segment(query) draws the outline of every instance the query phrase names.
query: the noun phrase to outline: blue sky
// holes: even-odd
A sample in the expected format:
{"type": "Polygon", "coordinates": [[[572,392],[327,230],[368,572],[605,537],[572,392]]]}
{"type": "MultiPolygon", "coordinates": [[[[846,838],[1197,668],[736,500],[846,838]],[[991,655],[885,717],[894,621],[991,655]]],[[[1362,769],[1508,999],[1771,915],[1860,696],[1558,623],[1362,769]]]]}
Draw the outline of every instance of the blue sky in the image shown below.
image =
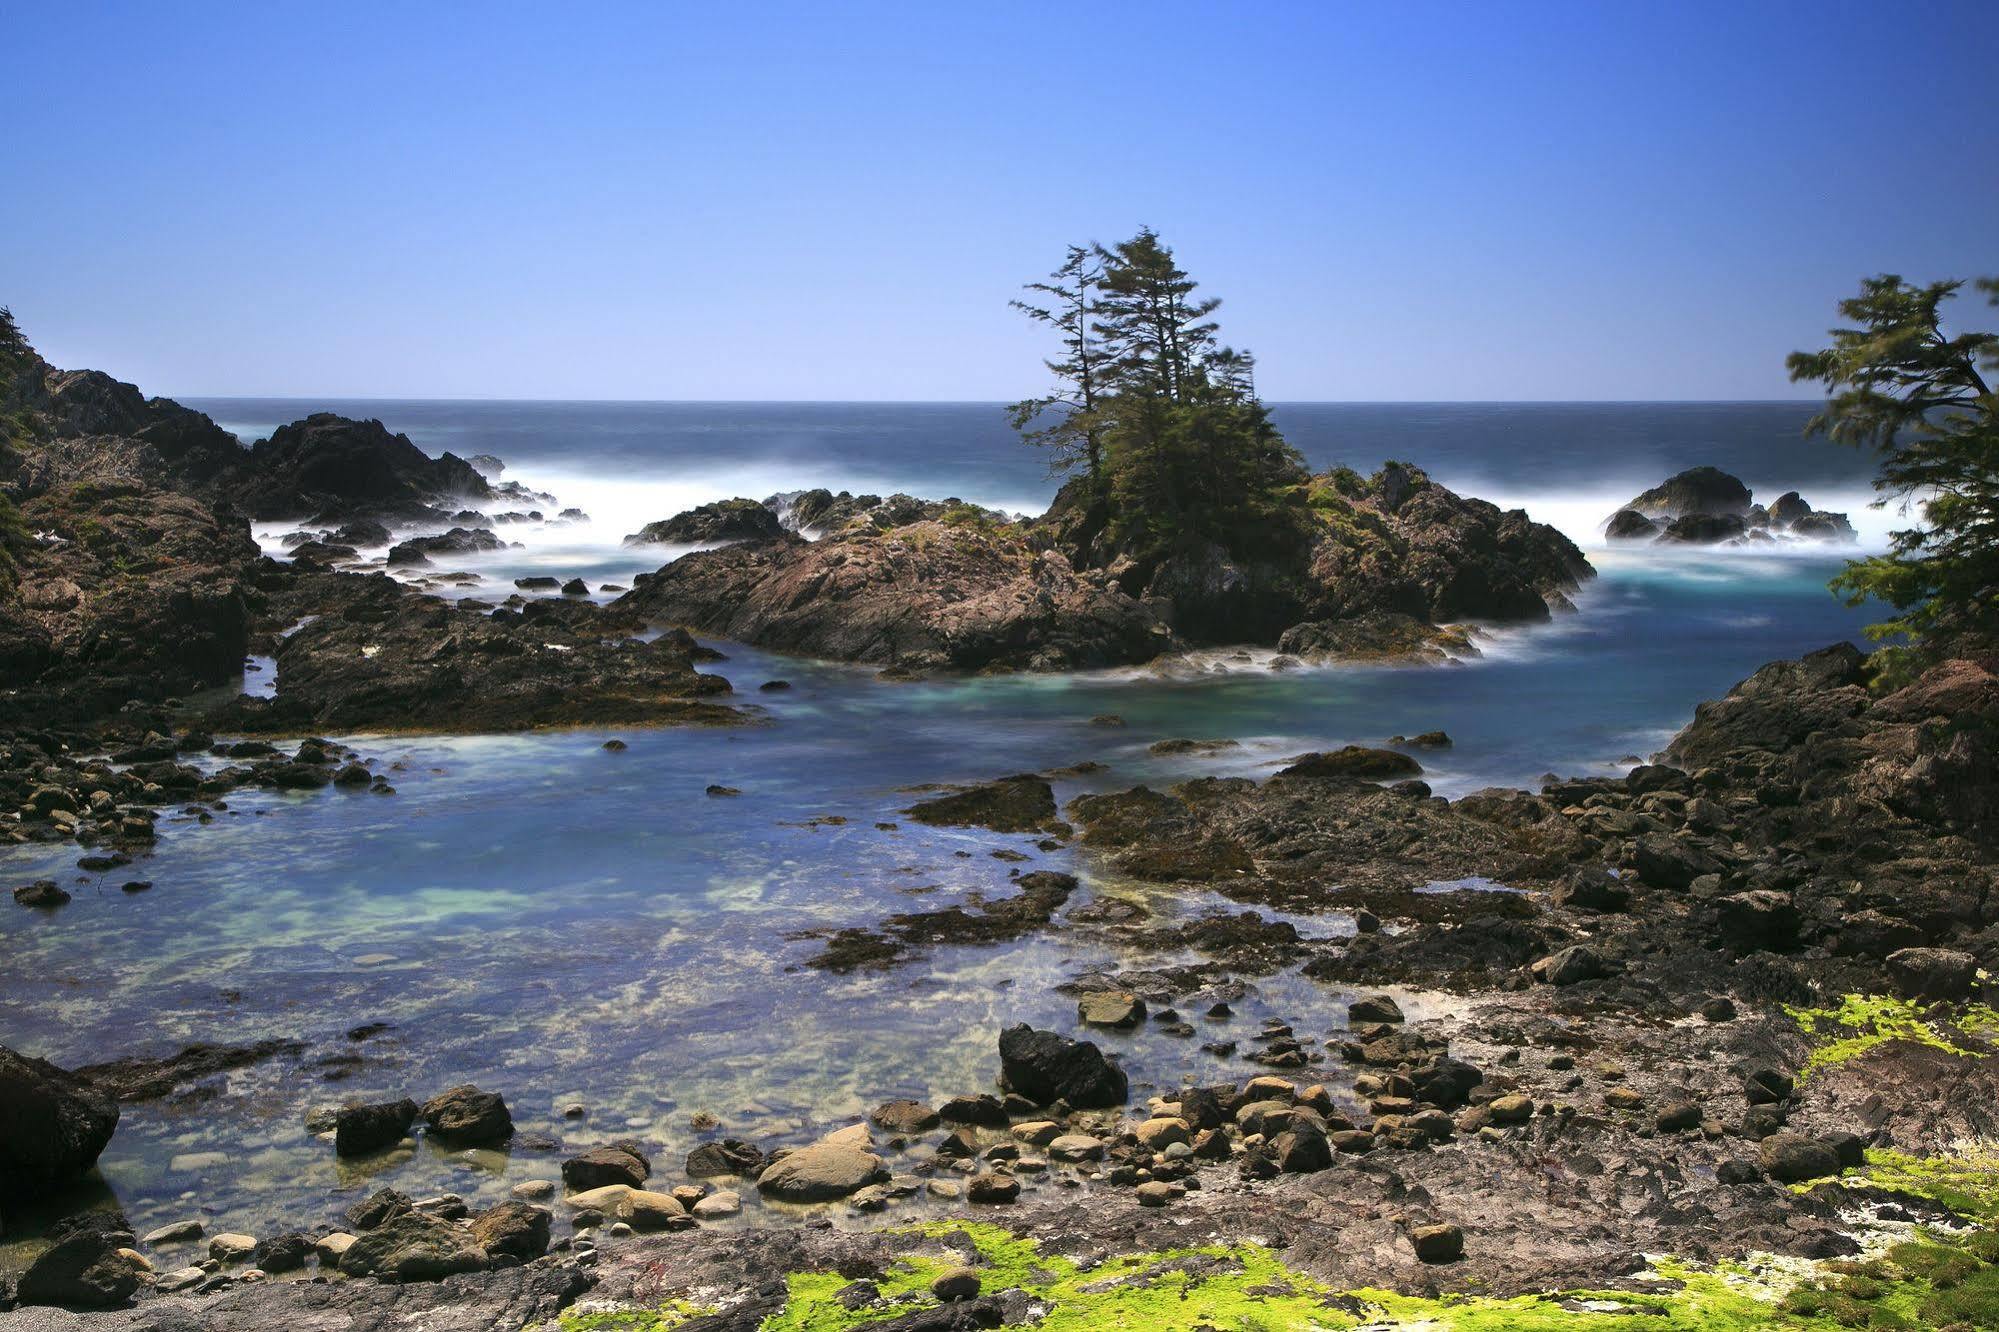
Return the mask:
{"type": "Polygon", "coordinates": [[[1923,279],[1999,271],[1999,27],[1991,3],[1177,4],[100,5],[13,0],[5,17],[7,130],[0,145],[0,296],[52,362],[103,367],[165,394],[824,399],[1005,399],[1037,389],[1039,338],[1005,307],[1017,284],[1054,266],[1066,242],[1156,227],[1223,306],[1224,335],[1259,353],[1263,393],[1274,399],[1743,398],[1793,396],[1781,358],[1818,338],[1862,273],[1888,270],[1923,279]]]}

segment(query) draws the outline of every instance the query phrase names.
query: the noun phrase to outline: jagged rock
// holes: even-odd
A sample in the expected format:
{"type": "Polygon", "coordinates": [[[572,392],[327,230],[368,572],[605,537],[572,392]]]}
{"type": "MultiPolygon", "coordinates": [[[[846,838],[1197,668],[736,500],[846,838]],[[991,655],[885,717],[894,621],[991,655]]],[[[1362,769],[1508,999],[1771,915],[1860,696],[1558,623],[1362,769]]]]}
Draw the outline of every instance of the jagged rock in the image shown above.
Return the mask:
{"type": "Polygon", "coordinates": [[[343,1158],[369,1155],[395,1145],[407,1136],[418,1115],[418,1105],[408,1098],[394,1102],[344,1106],[336,1119],[335,1153],[343,1158]]]}
{"type": "Polygon", "coordinates": [[[689,544],[779,539],[785,530],[773,510],[754,500],[737,498],[702,505],[667,519],[647,524],[641,531],[624,538],[624,545],[661,544],[689,544]]]}
{"type": "Polygon", "coordinates": [[[494,1146],[508,1141],[514,1135],[514,1124],[503,1097],[468,1084],[454,1088],[431,1099],[422,1106],[421,1113],[426,1129],[431,1135],[457,1145],[472,1146],[494,1146]]]}
{"type": "Polygon", "coordinates": [[[901,812],[917,822],[935,826],[977,826],[1000,832],[1024,832],[1041,830],[1056,822],[1057,812],[1050,783],[1034,774],[1023,774],[979,785],[959,792],[922,801],[901,812]]]}
{"type": "Polygon", "coordinates": [[[90,1170],[111,1138],[120,1118],[117,1103],[94,1085],[43,1060],[0,1046],[0,1203],[29,1200],[90,1170]]]}
{"type": "Polygon", "coordinates": [[[1007,1086],[1043,1106],[1060,1100],[1078,1109],[1122,1105],[1128,1096],[1128,1077],[1092,1043],[1071,1040],[1053,1032],[1037,1031],[1023,1024],[1005,1029],[999,1042],[1003,1078],[1007,1086]]]}
{"type": "Polygon", "coordinates": [[[330,413],[319,413],[281,427],[251,448],[247,457],[217,484],[241,510],[260,521],[300,517],[335,522],[355,517],[427,518],[435,514],[440,503],[456,509],[462,502],[493,499],[493,487],[469,464],[449,452],[433,460],[403,435],[390,433],[378,420],[357,421],[330,413]]]}
{"type": "Polygon", "coordinates": [[[384,1280],[403,1282],[436,1281],[455,1274],[480,1271],[490,1267],[490,1257],[471,1231],[461,1226],[416,1210],[396,1216],[358,1238],[339,1258],[339,1272],[349,1276],[373,1276],[384,1280]]]}

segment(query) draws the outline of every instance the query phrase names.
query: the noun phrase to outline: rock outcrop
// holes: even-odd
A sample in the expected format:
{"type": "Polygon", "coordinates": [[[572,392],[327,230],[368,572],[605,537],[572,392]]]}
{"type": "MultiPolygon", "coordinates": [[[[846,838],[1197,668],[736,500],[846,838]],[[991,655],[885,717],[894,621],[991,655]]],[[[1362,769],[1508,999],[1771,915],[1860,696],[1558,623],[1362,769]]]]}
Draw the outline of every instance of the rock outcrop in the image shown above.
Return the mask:
{"type": "Polygon", "coordinates": [[[702,505],[665,520],[649,523],[637,533],[624,537],[624,544],[631,546],[649,544],[698,544],[770,539],[781,536],[784,530],[775,510],[751,499],[737,498],[702,505]]]}
{"type": "Polygon", "coordinates": [[[1604,523],[1605,537],[1611,541],[1703,545],[1767,542],[1783,539],[1846,542],[1857,539],[1846,514],[1816,510],[1795,491],[1787,492],[1767,507],[1754,502],[1752,492],[1739,478],[1708,465],[1686,470],[1631,499],[1604,523]]]}
{"type": "Polygon", "coordinates": [[[660,622],[785,652],[915,670],[1064,669],[1136,663],[1151,659],[1173,643],[1170,632],[1152,611],[1118,590],[1103,576],[1079,574],[1057,551],[1036,551],[1018,528],[925,519],[881,532],[866,528],[807,542],[792,536],[690,554],[639,580],[614,606],[660,622]]]}
{"type": "Polygon", "coordinates": [[[216,483],[234,503],[254,520],[302,519],[333,524],[359,517],[417,521],[438,517],[469,502],[494,498],[492,484],[467,462],[448,452],[433,460],[404,435],[391,433],[379,420],[358,421],[324,412],[284,426],[251,447],[244,460],[216,483]]]}
{"type": "Polygon", "coordinates": [[[11,1207],[67,1183],[92,1167],[112,1136],[120,1117],[117,1102],[91,1083],[48,1062],[0,1046],[0,1207],[11,1207]]]}
{"type": "Polygon", "coordinates": [[[273,699],[239,698],[216,715],[215,724],[246,731],[393,730],[487,732],[571,725],[733,721],[740,715],[711,700],[730,691],[727,679],[695,670],[699,648],[682,632],[641,639],[642,620],[583,601],[546,599],[489,614],[415,591],[382,574],[273,574],[281,620],[315,619],[276,644],[277,686],[273,699]]]}

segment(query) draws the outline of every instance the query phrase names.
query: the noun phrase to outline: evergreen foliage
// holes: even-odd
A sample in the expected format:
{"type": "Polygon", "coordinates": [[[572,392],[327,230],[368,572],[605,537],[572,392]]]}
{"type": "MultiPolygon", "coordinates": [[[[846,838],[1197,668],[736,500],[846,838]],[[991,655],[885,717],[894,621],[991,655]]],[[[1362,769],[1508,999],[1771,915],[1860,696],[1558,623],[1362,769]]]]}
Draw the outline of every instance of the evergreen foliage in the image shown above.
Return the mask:
{"type": "MultiPolygon", "coordinates": [[[[0,463],[5,463],[16,442],[26,436],[27,428],[22,414],[11,409],[10,403],[14,396],[16,377],[28,369],[33,359],[31,349],[8,308],[0,306],[0,463]]],[[[0,490],[0,587],[11,585],[14,579],[14,556],[28,539],[22,517],[10,496],[0,490]]]]}
{"type": "Polygon", "coordinates": [[[1082,467],[1087,501],[1101,516],[1111,547],[1147,563],[1211,543],[1238,558],[1260,558],[1301,541],[1308,527],[1301,492],[1306,473],[1301,459],[1273,426],[1254,388],[1254,358],[1220,343],[1213,315],[1221,301],[1197,295],[1197,284],[1176,262],[1172,251],[1148,228],[1116,246],[1074,246],[1048,282],[1029,285],[1040,304],[1017,300],[1014,306],[1061,335],[1063,354],[1047,362],[1058,386],[1012,407],[1013,421],[1030,442],[1052,449],[1058,471],[1082,467]]]}
{"type": "MultiPolygon", "coordinates": [[[[1956,280],[1916,286],[1887,274],[1863,281],[1860,296],[1841,302],[1839,312],[1855,326],[1831,330],[1831,347],[1792,354],[1787,363],[1793,380],[1822,382],[1829,401],[1807,431],[1875,452],[1881,457],[1875,489],[1919,518],[1915,525],[1893,533],[1888,553],[1850,562],[1831,585],[1853,605],[1877,598],[1898,612],[1868,631],[1874,638],[1902,640],[1877,655],[1883,680],[1891,684],[1952,651],[1988,649],[1999,641],[1999,397],[1989,385],[1999,366],[1999,332],[1967,332],[1947,337],[1941,310],[1963,285],[1956,280]]],[[[1999,278],[1976,284],[1999,305],[1999,278]]]]}

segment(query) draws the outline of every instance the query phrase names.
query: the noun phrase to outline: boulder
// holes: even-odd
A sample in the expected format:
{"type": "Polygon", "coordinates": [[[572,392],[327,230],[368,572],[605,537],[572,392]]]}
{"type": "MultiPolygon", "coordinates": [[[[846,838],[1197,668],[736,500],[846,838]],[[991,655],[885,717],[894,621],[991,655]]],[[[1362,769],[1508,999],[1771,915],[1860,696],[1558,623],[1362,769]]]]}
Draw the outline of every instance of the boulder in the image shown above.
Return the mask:
{"type": "Polygon", "coordinates": [[[330,522],[355,517],[425,518],[433,515],[439,502],[455,508],[460,501],[492,499],[493,488],[472,466],[449,452],[433,460],[403,435],[390,433],[378,420],[357,421],[326,412],[283,426],[253,446],[245,459],[216,483],[222,494],[251,518],[259,521],[321,516],[330,522]]]}
{"type": "Polygon", "coordinates": [[[526,1263],[547,1253],[551,1235],[551,1216],[548,1210],[509,1199],[473,1216],[471,1227],[471,1236],[494,1259],[509,1258],[526,1263]]]}
{"type": "Polygon", "coordinates": [[[89,1170],[112,1136],[119,1119],[118,1103],[92,1084],[47,1062],[0,1046],[0,1204],[33,1199],[89,1170]]]}
{"type": "Polygon", "coordinates": [[[1711,466],[1700,466],[1683,471],[1628,501],[1622,508],[1652,517],[1676,518],[1691,515],[1730,516],[1741,518],[1750,512],[1753,502],[1751,490],[1739,478],[1711,466]]]}
{"type": "Polygon", "coordinates": [[[1379,994],[1358,999],[1348,1004],[1347,1017],[1349,1026],[1374,1023],[1398,1024],[1404,1022],[1404,1015],[1393,997],[1385,994],[1379,994]]]}
{"type": "Polygon", "coordinates": [[[132,1238],[93,1230],[68,1235],[39,1255],[21,1276],[14,1296],[21,1305],[81,1308],[111,1308],[125,1304],[140,1286],[141,1266],[126,1254],[132,1238]]]}
{"type": "Polygon", "coordinates": [[[1458,1226],[1450,1224],[1415,1225],[1409,1233],[1418,1260],[1427,1263],[1443,1263],[1459,1261],[1463,1254],[1464,1239],[1462,1230],[1458,1226]]]}
{"type": "Polygon", "coordinates": [[[1024,774],[978,785],[956,793],[926,800],[902,811],[905,815],[919,823],[935,826],[976,826],[999,832],[1028,832],[1041,830],[1056,821],[1057,813],[1050,783],[1034,774],[1024,774]]]}
{"type": "Polygon", "coordinates": [[[1561,950],[1534,963],[1531,969],[1533,975],[1538,979],[1555,986],[1565,986],[1600,978],[1608,974],[1608,963],[1601,953],[1591,945],[1577,944],[1561,950]]]}
{"type": "Polygon", "coordinates": [[[339,1258],[339,1272],[349,1276],[372,1276],[391,1282],[436,1281],[455,1274],[482,1271],[490,1266],[490,1257],[469,1229],[420,1211],[413,1211],[397,1216],[358,1238],[339,1258]]]}
{"type": "Polygon", "coordinates": [[[335,1130],[335,1153],[343,1158],[370,1155],[395,1145],[407,1136],[419,1113],[419,1108],[413,1100],[406,1098],[395,1102],[347,1105],[338,1112],[335,1130]]]}
{"type": "Polygon", "coordinates": [[[1659,539],[1663,542],[1702,545],[1718,544],[1742,537],[1747,529],[1742,518],[1730,515],[1690,514],[1673,519],[1666,527],[1659,539]]]}
{"type": "Polygon", "coordinates": [[[1716,904],[1718,933],[1722,942],[1737,952],[1750,952],[1763,950],[1784,951],[1796,945],[1801,918],[1790,894],[1772,889],[1755,889],[1721,898],[1716,904]]]}
{"type": "Polygon", "coordinates": [[[1330,752],[1310,752],[1298,756],[1278,772],[1279,777],[1293,777],[1368,780],[1383,780],[1417,775],[1423,771],[1421,764],[1413,757],[1395,750],[1349,745],[1330,752]]]}
{"type": "Polygon", "coordinates": [[[1125,991],[1098,991],[1083,994],[1078,1000],[1078,1019],[1085,1025],[1119,1029],[1128,1029],[1143,1021],[1147,1013],[1146,1003],[1139,996],[1125,991]]]}
{"type": "Polygon", "coordinates": [[[870,1121],[887,1132],[904,1136],[911,1136],[926,1132],[938,1126],[941,1121],[938,1111],[923,1103],[911,1100],[895,1100],[878,1105],[869,1115],[870,1121]]]}
{"type": "Polygon", "coordinates": [[[1044,1106],[1060,1100],[1078,1109],[1123,1105],[1128,1095],[1128,1080],[1123,1070],[1106,1058],[1095,1044],[1071,1039],[1022,1024],[1005,1029],[999,1039],[1002,1076],[1008,1088],[1044,1106]]]}
{"type": "Polygon", "coordinates": [[[1796,1183],[1837,1175],[1842,1168],[1834,1147],[1797,1133],[1785,1131],[1766,1136],[1759,1146],[1759,1159],[1763,1169],[1771,1178],[1787,1183],[1796,1183]]]}
{"type": "Polygon", "coordinates": [[[1614,541],[1634,541],[1655,539],[1659,533],[1661,527],[1650,518],[1634,509],[1625,508],[1612,515],[1605,525],[1605,538],[1614,541]]]}
{"type": "Polygon", "coordinates": [[[1976,982],[1978,963],[1973,955],[1959,950],[1925,947],[1910,947],[1898,950],[1885,958],[1889,974],[1899,992],[1911,998],[1935,1001],[1954,1001],[1969,997],[1976,982]]]}
{"type": "Polygon", "coordinates": [[[623,1185],[638,1189],[651,1175],[650,1163],[635,1145],[615,1144],[610,1146],[592,1149],[565,1161],[562,1166],[562,1176],[565,1184],[571,1191],[581,1192],[613,1185],[623,1185]]]}
{"type": "Polygon", "coordinates": [[[724,1176],[754,1176],[762,1169],[765,1159],[763,1152],[753,1145],[735,1138],[725,1138],[697,1146],[688,1153],[685,1163],[685,1173],[691,1178],[710,1178],[724,1176]]]}
{"type": "Polygon", "coordinates": [[[886,1177],[881,1158],[871,1152],[835,1143],[821,1142],[787,1153],[768,1165],[757,1177],[758,1192],[779,1201],[803,1203],[830,1201],[843,1198],[886,1177]]]}
{"type": "Polygon", "coordinates": [[[1721,867],[1707,852],[1686,839],[1663,833],[1650,833],[1640,837],[1637,842],[1634,861],[1639,879],[1649,887],[1677,891],[1686,890],[1700,875],[1717,872],[1721,867]]]}
{"type": "Polygon", "coordinates": [[[514,1134],[514,1125],[504,1099],[498,1093],[486,1092],[468,1084],[454,1088],[430,1099],[422,1106],[421,1113],[428,1134],[456,1145],[471,1146],[497,1146],[509,1140],[514,1134]]]}

